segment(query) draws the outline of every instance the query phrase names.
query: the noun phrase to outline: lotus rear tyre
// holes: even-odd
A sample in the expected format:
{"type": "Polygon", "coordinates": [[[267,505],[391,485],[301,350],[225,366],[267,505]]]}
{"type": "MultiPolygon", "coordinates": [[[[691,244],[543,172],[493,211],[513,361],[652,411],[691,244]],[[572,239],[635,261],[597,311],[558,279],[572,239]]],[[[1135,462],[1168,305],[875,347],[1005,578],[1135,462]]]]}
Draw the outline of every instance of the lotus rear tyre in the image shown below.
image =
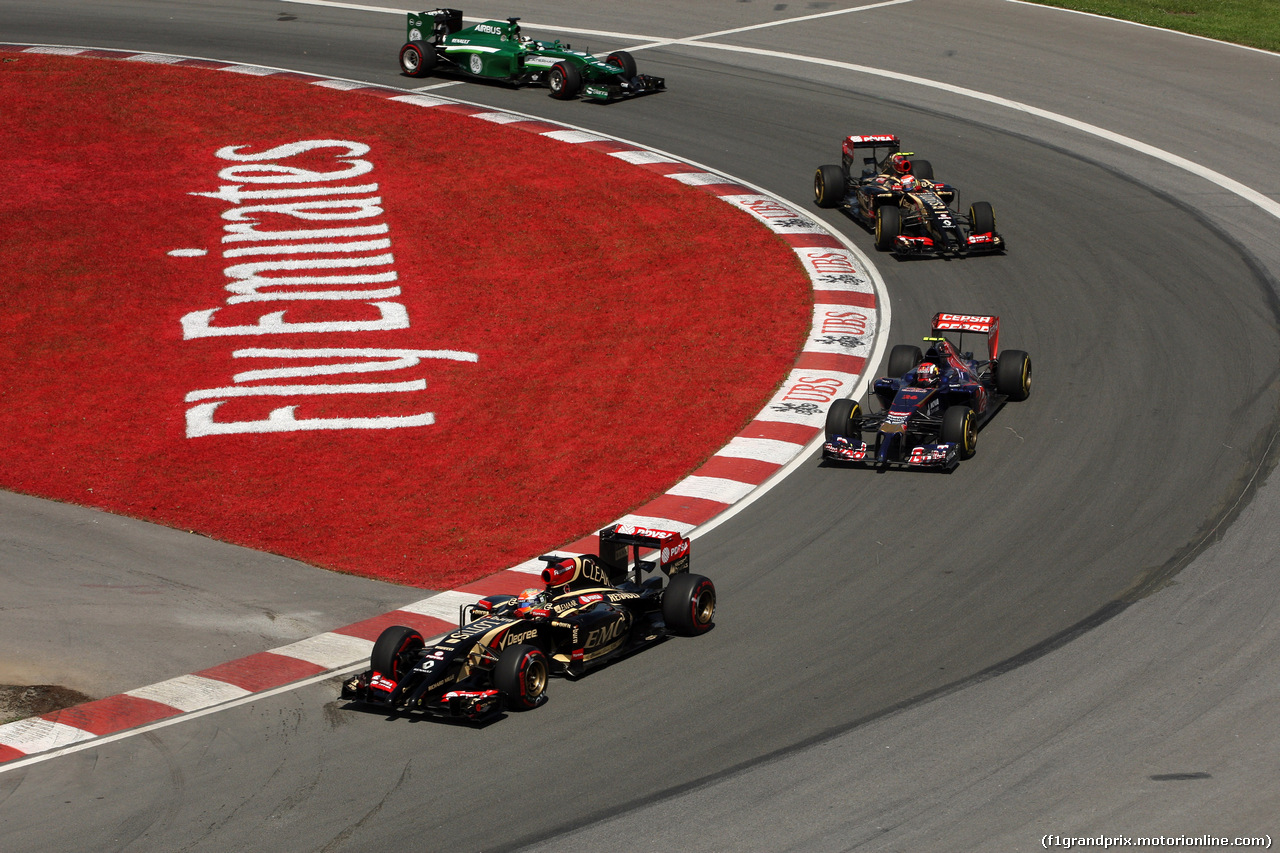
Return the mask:
{"type": "Polygon", "coordinates": [[[822,165],[815,171],[814,186],[815,203],[821,208],[836,208],[844,198],[846,193],[846,181],[844,171],[840,165],[822,165]]]}
{"type": "Polygon", "coordinates": [[[668,629],[675,633],[688,636],[698,635],[706,632],[712,627],[716,600],[715,588],[711,581],[704,576],[686,573],[680,573],[672,576],[663,594],[662,605],[663,618],[668,629]]]}
{"type": "Polygon", "coordinates": [[[536,647],[524,643],[506,647],[501,653],[493,674],[494,686],[506,697],[507,707],[518,711],[529,710],[537,707],[545,701],[550,669],[546,655],[536,647]]]}
{"type": "Polygon", "coordinates": [[[934,181],[934,171],[930,161],[926,160],[912,159],[912,173],[917,179],[934,181]]]}

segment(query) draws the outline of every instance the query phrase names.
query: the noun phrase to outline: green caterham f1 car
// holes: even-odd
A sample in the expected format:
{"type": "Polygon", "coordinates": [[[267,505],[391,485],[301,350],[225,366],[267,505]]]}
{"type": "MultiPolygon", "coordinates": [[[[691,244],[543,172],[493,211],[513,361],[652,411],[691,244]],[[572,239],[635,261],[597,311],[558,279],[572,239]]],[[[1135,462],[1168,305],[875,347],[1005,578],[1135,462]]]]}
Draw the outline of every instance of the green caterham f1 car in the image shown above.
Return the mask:
{"type": "Polygon", "coordinates": [[[522,35],[516,16],[503,22],[490,20],[468,28],[462,28],[462,12],[455,9],[438,9],[431,11],[408,14],[407,41],[400,50],[400,65],[404,74],[413,77],[424,77],[436,70],[459,72],[466,75],[506,81],[518,85],[546,85],[552,97],[565,100],[580,97],[605,102],[666,89],[664,78],[637,73],[634,58],[625,51],[615,51],[602,60],[558,41],[544,43],[522,35]]]}

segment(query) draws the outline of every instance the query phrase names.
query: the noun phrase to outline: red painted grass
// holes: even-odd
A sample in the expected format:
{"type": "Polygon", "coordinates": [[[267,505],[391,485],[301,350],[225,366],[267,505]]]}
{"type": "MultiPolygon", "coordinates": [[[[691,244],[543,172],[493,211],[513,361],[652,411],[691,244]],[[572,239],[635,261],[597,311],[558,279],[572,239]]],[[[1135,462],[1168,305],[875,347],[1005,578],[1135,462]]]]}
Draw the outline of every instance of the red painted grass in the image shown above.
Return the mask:
{"type": "MultiPolygon", "coordinates": [[[[1,66],[0,241],[5,309],[0,318],[0,486],[146,519],[343,571],[432,588],[454,587],[587,534],[671,486],[722,445],[757,412],[794,361],[810,318],[808,281],[787,245],[723,202],[605,155],[474,119],[294,82],[203,70],[69,57],[9,53],[1,66]],[[374,314],[366,305],[289,301],[227,306],[225,266],[247,260],[221,257],[225,201],[190,195],[219,187],[217,149],[236,144],[254,151],[309,138],[351,140],[369,145],[374,170],[357,182],[377,182],[409,330],[182,339],[181,316],[218,307],[216,325],[254,322],[264,313],[287,308],[290,321],[374,314]],[[479,354],[477,363],[427,361],[412,370],[281,380],[290,383],[427,381],[425,392],[232,399],[217,410],[218,421],[260,420],[279,406],[296,405],[298,418],[375,417],[435,412],[436,423],[423,428],[185,437],[186,394],[231,385],[238,372],[318,362],[231,357],[240,348],[354,348],[455,349],[479,354]],[[182,247],[210,250],[205,257],[169,257],[182,247]]],[[[263,228],[299,227],[278,215],[263,228]]],[[[324,159],[287,161],[335,169],[324,159]]]]}

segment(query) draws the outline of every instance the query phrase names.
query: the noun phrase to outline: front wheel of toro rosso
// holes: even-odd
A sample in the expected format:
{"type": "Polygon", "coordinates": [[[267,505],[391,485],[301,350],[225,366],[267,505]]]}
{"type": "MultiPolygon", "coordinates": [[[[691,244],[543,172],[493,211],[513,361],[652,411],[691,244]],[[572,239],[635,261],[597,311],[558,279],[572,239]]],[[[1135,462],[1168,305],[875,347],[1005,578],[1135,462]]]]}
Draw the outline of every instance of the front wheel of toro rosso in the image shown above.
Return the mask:
{"type": "Polygon", "coordinates": [[[815,171],[814,186],[815,202],[821,208],[834,208],[838,206],[845,196],[845,177],[842,167],[837,165],[822,165],[815,171]]]}
{"type": "Polygon", "coordinates": [[[1007,350],[1000,355],[995,372],[995,380],[997,392],[1006,395],[1011,401],[1022,401],[1028,399],[1031,389],[1032,374],[1031,361],[1026,351],[1007,350]]]}
{"type": "Polygon", "coordinates": [[[842,436],[847,438],[860,436],[861,430],[861,411],[858,403],[850,399],[840,399],[833,402],[826,415],[825,430],[827,441],[831,441],[837,436],[842,436]]]}
{"type": "Polygon", "coordinates": [[[973,411],[969,406],[957,405],[944,410],[941,432],[941,438],[944,443],[952,443],[957,445],[958,453],[961,459],[969,459],[974,455],[976,448],[976,419],[973,411]]]}
{"type": "Polygon", "coordinates": [[[426,77],[435,64],[436,58],[434,47],[430,44],[425,44],[421,42],[411,42],[406,44],[401,48],[399,60],[402,71],[405,75],[417,78],[426,77]]]}
{"type": "Polygon", "coordinates": [[[875,246],[878,250],[887,251],[893,249],[895,241],[901,232],[901,216],[899,208],[892,204],[884,204],[876,209],[875,218],[875,246]]]}
{"type": "Polygon", "coordinates": [[[544,653],[536,647],[525,644],[518,644],[504,648],[494,669],[493,678],[495,687],[506,696],[509,709],[520,711],[533,709],[545,702],[547,685],[550,671],[548,660],[544,653]]]}
{"type": "Polygon", "coordinates": [[[576,97],[581,88],[582,81],[579,69],[569,62],[558,62],[553,66],[548,75],[548,83],[551,97],[563,100],[567,100],[576,97]]]}
{"type": "Polygon", "coordinates": [[[662,602],[663,617],[667,627],[675,633],[688,636],[703,634],[712,627],[716,601],[715,587],[709,579],[700,575],[679,572],[671,578],[664,592],[662,602]]]}

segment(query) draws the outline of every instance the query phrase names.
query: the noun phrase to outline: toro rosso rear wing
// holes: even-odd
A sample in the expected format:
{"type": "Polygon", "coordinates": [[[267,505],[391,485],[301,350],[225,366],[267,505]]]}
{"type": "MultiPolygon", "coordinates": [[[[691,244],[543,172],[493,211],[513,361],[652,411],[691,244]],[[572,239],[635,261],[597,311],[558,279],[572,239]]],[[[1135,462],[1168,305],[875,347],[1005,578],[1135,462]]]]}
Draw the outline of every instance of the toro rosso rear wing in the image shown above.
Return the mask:
{"type": "Polygon", "coordinates": [[[969,332],[985,334],[988,340],[989,360],[996,361],[999,350],[999,316],[991,316],[959,314],[938,312],[934,317],[932,323],[932,331],[935,336],[941,332],[969,332]]]}
{"type": "Polygon", "coordinates": [[[690,540],[676,532],[623,524],[617,524],[599,531],[600,548],[599,553],[600,562],[615,583],[623,579],[632,571],[634,583],[640,583],[642,573],[660,570],[668,576],[689,571],[690,559],[690,540]],[[657,559],[641,559],[641,548],[654,551],[649,556],[657,559]]]}

